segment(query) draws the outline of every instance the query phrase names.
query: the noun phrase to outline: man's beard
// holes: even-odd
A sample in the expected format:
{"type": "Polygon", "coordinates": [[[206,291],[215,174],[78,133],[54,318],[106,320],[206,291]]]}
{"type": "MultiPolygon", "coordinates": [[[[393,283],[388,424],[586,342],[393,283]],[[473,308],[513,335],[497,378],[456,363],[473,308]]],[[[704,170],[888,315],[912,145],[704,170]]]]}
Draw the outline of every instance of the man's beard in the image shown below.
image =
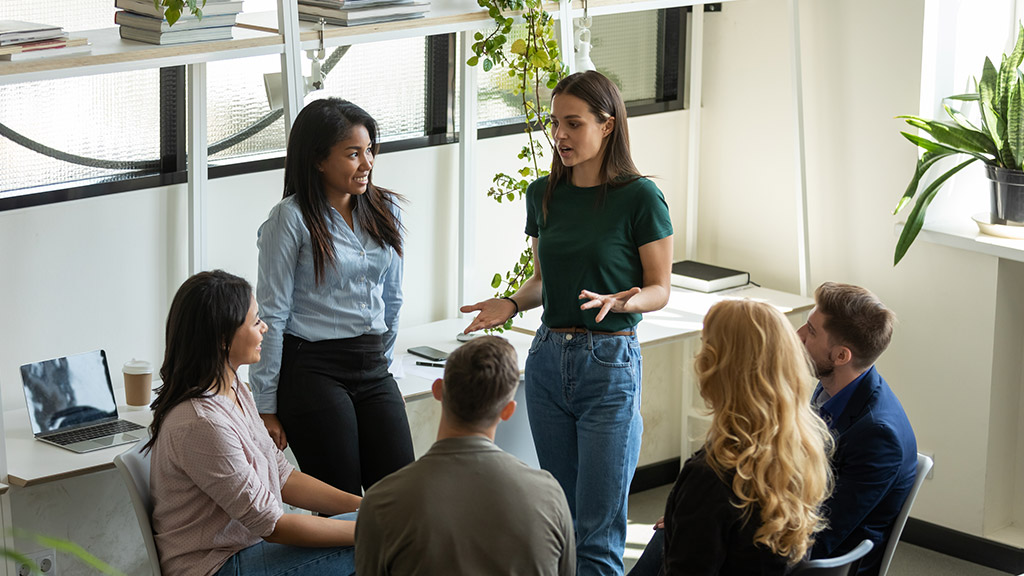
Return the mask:
{"type": "Polygon", "coordinates": [[[829,358],[821,362],[815,361],[814,365],[816,376],[819,380],[826,378],[832,375],[836,364],[829,358]]]}

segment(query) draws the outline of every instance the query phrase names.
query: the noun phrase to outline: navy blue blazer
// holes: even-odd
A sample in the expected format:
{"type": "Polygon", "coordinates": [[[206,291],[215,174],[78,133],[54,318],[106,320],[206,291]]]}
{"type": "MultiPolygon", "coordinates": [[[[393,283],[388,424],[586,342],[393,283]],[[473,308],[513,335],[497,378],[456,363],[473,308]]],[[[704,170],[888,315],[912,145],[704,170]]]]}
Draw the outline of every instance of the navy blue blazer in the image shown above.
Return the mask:
{"type": "Polygon", "coordinates": [[[841,415],[829,424],[836,439],[836,450],[832,461],[835,480],[834,492],[824,505],[829,527],[817,536],[812,552],[812,558],[829,558],[847,553],[864,539],[870,539],[875,546],[862,563],[858,575],[877,575],[886,540],[896,517],[912,487],[916,474],[917,447],[914,432],[900,402],[882,377],[871,367],[859,384],[841,415]]]}

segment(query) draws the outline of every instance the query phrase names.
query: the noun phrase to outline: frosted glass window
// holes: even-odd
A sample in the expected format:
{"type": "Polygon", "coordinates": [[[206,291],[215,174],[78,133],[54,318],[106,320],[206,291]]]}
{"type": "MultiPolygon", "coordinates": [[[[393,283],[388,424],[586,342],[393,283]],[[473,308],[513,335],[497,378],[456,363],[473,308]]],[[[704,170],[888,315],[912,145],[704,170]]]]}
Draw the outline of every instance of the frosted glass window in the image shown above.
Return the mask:
{"type": "MultiPolygon", "coordinates": [[[[109,178],[132,172],[159,158],[159,73],[156,69],[131,72],[0,86],[0,123],[6,128],[0,138],[0,197],[17,195],[19,189],[59,183],[86,181],[97,178],[109,178]],[[28,147],[14,142],[24,139],[28,147]]],[[[112,27],[114,9],[112,0],[76,0],[76,2],[0,2],[0,19],[13,19],[59,25],[70,31],[112,27]]]]}
{"type": "Polygon", "coordinates": [[[268,154],[281,155],[285,147],[285,139],[283,113],[279,109],[275,112],[270,109],[264,82],[264,74],[280,72],[280,55],[268,55],[258,57],[211,62],[207,64],[207,139],[211,148],[210,159],[212,165],[222,161],[255,159],[268,154]]]}
{"type": "MultiPolygon", "coordinates": [[[[659,40],[660,11],[645,11],[593,17],[591,28],[592,45],[591,58],[599,72],[607,76],[618,85],[627,104],[654,100],[657,96],[657,89],[662,62],[663,50],[659,40]]],[[[523,120],[520,96],[511,94],[517,80],[510,77],[506,68],[496,66],[490,72],[478,71],[479,99],[479,124],[480,128],[519,122],[523,120]]],[[[525,38],[525,26],[517,26],[513,30],[509,43],[518,38],[525,38]]],[[[551,92],[542,86],[542,101],[548,104],[551,92]]]]}
{"type": "MultiPolygon", "coordinates": [[[[327,76],[324,89],[307,94],[306,101],[333,96],[352,101],[370,113],[378,123],[382,141],[391,141],[425,135],[426,113],[426,37],[352,45],[327,76]]],[[[328,57],[339,48],[328,48],[328,57]]],[[[304,66],[308,74],[308,59],[304,58],[304,66]]]]}

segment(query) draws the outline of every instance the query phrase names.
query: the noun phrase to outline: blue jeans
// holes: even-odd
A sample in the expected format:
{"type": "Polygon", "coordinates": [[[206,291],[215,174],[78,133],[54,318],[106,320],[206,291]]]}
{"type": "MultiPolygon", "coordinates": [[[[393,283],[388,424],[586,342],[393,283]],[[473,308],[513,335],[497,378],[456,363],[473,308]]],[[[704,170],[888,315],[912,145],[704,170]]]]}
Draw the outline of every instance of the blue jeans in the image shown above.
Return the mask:
{"type": "Polygon", "coordinates": [[[564,490],[575,522],[577,550],[577,575],[623,575],[623,556],[626,535],[628,490],[638,460],[643,426],[640,412],[642,363],[639,343],[636,336],[615,336],[589,333],[577,334],[556,333],[541,325],[534,339],[526,364],[525,377],[528,414],[540,465],[554,476],[564,490]]]}
{"type": "MultiPolygon", "coordinates": [[[[237,552],[216,572],[216,576],[277,576],[292,575],[315,576],[352,576],[355,572],[353,547],[310,548],[271,543],[263,541],[237,552]]],[[[356,512],[334,516],[334,518],[344,520],[356,520],[356,512]]]]}
{"type": "Polygon", "coordinates": [[[630,572],[629,576],[664,576],[664,529],[660,529],[655,531],[640,557],[630,572]]]}

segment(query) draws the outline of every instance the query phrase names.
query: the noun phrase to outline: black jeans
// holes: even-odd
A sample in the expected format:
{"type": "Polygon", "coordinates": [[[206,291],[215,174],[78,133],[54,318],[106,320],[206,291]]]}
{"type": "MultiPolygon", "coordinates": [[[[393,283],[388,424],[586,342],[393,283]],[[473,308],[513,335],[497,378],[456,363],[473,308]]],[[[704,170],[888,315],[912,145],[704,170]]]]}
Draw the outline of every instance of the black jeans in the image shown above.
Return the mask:
{"type": "Polygon", "coordinates": [[[380,335],[366,335],[354,338],[311,342],[287,334],[284,339],[282,362],[278,391],[278,414],[293,452],[302,471],[344,491],[359,495],[379,480],[414,460],[413,446],[404,401],[395,380],[389,372],[380,335]]]}

